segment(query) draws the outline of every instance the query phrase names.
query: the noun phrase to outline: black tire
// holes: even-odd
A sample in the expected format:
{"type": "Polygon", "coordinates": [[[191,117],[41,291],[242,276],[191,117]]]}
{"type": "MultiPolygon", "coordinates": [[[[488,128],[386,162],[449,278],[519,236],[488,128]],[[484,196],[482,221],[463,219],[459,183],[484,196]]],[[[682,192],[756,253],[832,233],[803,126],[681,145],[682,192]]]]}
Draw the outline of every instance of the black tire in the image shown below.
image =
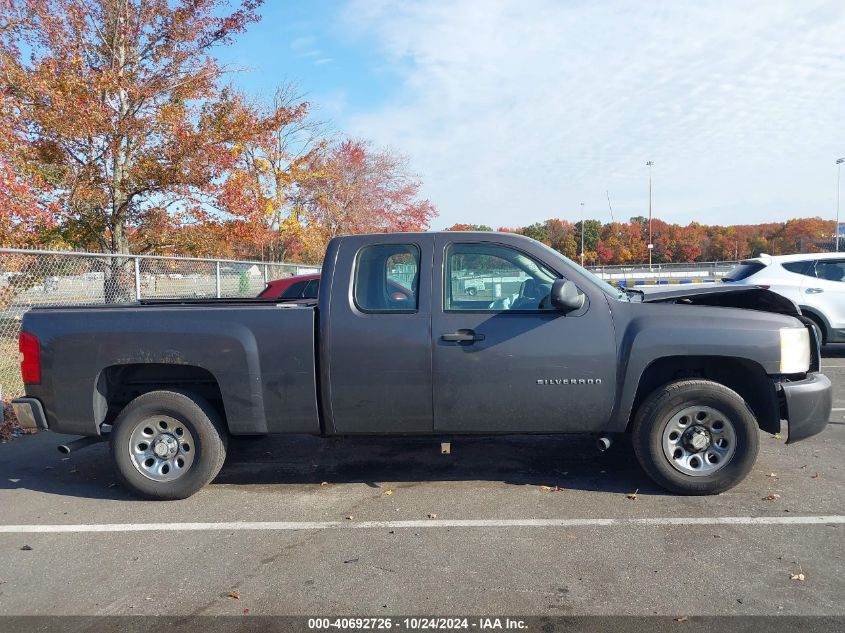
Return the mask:
{"type": "MultiPolygon", "coordinates": [[[[637,459],[648,475],[659,485],[673,492],[686,495],[709,495],[721,493],[740,483],[752,469],[759,450],[759,430],[755,416],[741,396],[726,386],[712,381],[695,379],[673,382],[656,389],[639,407],[633,423],[632,441],[637,459]],[[681,471],[664,451],[665,432],[674,418],[689,408],[699,407],[715,409],[723,415],[733,435],[731,440],[735,445],[732,453],[713,473],[692,475],[681,471]]],[[[694,427],[699,425],[693,420],[688,425],[694,427]]],[[[704,460],[699,459],[697,463],[702,465],[704,460]]]]}
{"type": "Polygon", "coordinates": [[[477,293],[477,288],[475,287],[470,287],[466,289],[467,294],[470,296],[475,296],[477,293]]]}
{"type": "Polygon", "coordinates": [[[123,485],[144,498],[158,500],[174,500],[188,498],[215,478],[224,464],[228,436],[224,425],[216,411],[203,399],[187,392],[167,390],[160,390],[146,393],[134,399],[121,411],[114,423],[110,436],[110,455],[118,476],[123,485]],[[142,473],[143,464],[137,465],[131,454],[133,433],[146,421],[154,420],[158,416],[165,416],[176,421],[191,438],[191,461],[185,472],[168,481],[157,481],[142,473]]]}

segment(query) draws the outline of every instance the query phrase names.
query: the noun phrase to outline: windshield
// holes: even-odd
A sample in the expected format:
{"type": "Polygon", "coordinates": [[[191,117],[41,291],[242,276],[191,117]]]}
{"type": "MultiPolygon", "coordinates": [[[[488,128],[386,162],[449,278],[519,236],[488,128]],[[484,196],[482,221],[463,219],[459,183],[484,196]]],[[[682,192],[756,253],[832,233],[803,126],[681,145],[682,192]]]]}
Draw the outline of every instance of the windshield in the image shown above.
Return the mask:
{"type": "Polygon", "coordinates": [[[540,242],[539,244],[550,254],[555,258],[563,262],[566,266],[577,269],[578,271],[604,293],[612,299],[620,301],[631,301],[627,292],[610,284],[598,276],[547,245],[540,242]]]}

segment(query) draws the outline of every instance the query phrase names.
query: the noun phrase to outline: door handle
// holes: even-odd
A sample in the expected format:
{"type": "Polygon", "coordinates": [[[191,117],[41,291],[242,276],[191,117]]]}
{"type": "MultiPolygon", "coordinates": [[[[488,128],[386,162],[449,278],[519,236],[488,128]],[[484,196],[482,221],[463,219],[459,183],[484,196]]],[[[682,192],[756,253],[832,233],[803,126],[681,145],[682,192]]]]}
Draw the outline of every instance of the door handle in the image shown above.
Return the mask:
{"type": "Polygon", "coordinates": [[[825,291],[821,288],[806,288],[804,293],[811,294],[816,294],[824,292],[825,291]]]}
{"type": "Polygon", "coordinates": [[[472,329],[462,329],[455,332],[441,335],[441,340],[448,342],[467,342],[471,343],[477,341],[483,341],[486,337],[482,334],[476,334],[472,329]]]}

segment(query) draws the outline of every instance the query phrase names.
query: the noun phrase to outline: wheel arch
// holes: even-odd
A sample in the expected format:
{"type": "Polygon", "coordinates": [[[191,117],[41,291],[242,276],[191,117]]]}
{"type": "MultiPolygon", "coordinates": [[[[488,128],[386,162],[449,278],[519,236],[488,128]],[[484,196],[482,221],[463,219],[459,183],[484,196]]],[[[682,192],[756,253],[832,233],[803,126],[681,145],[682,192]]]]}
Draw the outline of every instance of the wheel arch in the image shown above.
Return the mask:
{"type": "Polygon", "coordinates": [[[656,359],[649,364],[640,377],[634,399],[627,418],[626,431],[630,431],[632,421],[643,401],[657,388],[672,381],[691,378],[699,378],[719,383],[737,392],[746,402],[753,413],[760,428],[768,433],[778,433],[781,427],[780,413],[775,386],[760,364],[749,359],[701,355],[703,356],[669,356],[656,359]]]}
{"type": "Polygon", "coordinates": [[[153,391],[170,390],[198,396],[208,403],[228,426],[224,401],[218,380],[209,370],[196,365],[157,363],[133,363],[107,366],[98,375],[94,397],[94,413],[97,426],[103,423],[111,424],[127,404],[139,396],[153,391]]]}
{"type": "Polygon", "coordinates": [[[815,323],[821,327],[823,340],[819,342],[823,344],[827,342],[830,336],[831,330],[831,326],[829,321],[821,312],[814,308],[802,305],[799,305],[802,315],[814,321],[815,323]]]}

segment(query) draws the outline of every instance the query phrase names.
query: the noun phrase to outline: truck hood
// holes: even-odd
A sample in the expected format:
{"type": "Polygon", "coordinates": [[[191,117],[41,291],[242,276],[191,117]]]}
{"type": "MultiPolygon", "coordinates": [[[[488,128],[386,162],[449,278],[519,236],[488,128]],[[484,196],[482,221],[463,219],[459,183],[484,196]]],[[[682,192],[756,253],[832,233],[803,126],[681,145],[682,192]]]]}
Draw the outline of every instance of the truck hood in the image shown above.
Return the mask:
{"type": "Polygon", "coordinates": [[[693,288],[680,288],[650,291],[644,291],[641,302],[648,303],[669,303],[740,308],[777,313],[797,317],[801,315],[800,310],[794,302],[776,293],[758,286],[735,286],[719,284],[721,285],[693,288]]]}

